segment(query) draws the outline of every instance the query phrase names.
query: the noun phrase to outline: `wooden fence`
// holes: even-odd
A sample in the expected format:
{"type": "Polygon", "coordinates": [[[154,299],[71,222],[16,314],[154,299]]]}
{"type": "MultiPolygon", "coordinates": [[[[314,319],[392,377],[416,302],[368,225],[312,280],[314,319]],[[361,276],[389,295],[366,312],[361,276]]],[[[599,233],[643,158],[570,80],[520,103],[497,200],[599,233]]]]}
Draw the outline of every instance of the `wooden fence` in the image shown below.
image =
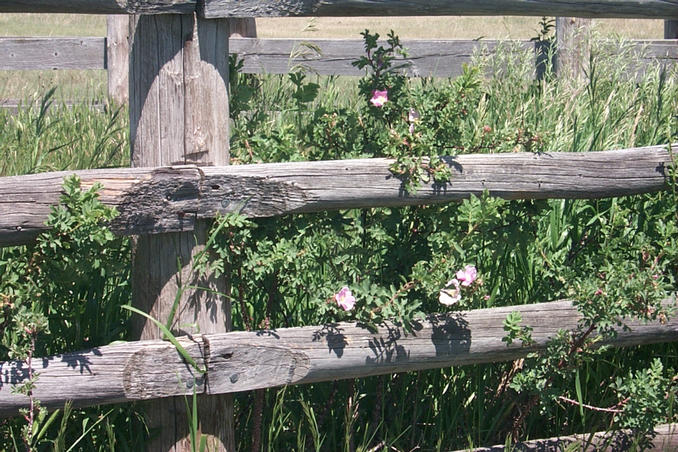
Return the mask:
{"type": "MultiPolygon", "coordinates": [[[[602,0],[597,2],[497,0],[451,1],[389,1],[377,9],[374,2],[293,0],[282,2],[207,0],[156,0],[152,2],[122,2],[118,0],[7,0],[0,4],[0,12],[144,13],[131,18],[130,97],[132,168],[80,171],[85,187],[97,181],[103,184],[102,199],[122,212],[113,229],[122,234],[138,234],[132,283],[134,304],[155,318],[164,318],[176,299],[175,273],[163,262],[187,262],[205,246],[206,220],[236,208],[251,217],[352,207],[392,206],[448,202],[487,190],[506,199],[567,197],[586,198],[651,192],[666,189],[671,157],[667,146],[589,153],[467,155],[444,159],[455,175],[446,186],[427,184],[410,196],[390,173],[385,159],[289,163],[228,167],[228,54],[239,41],[229,38],[229,17],[292,15],[399,15],[470,14],[575,15],[589,17],[643,17],[678,19],[678,0],[602,0]]],[[[150,322],[134,330],[140,341],[32,360],[40,378],[34,390],[36,397],[52,408],[72,399],[78,406],[136,400],[154,400],[155,406],[149,413],[151,426],[187,425],[174,408],[185,402],[175,396],[196,392],[210,397],[201,398],[201,428],[221,444],[218,450],[233,450],[232,402],[227,394],[253,389],[463,364],[509,360],[542,348],[558,328],[574,328],[579,315],[569,300],[429,316],[408,333],[387,322],[376,331],[345,323],[254,332],[230,332],[230,302],[215,295],[222,282],[210,278],[198,285],[217,289],[212,293],[183,293],[176,323],[198,323],[202,334],[180,338],[180,342],[205,374],[183,361],[172,344],[160,341],[160,332],[150,322]],[[501,340],[505,316],[516,309],[533,329],[534,347],[508,347],[501,340]],[[208,316],[200,307],[209,302],[216,307],[208,316]]],[[[0,246],[30,241],[42,228],[49,208],[57,202],[65,172],[0,178],[0,246]]],[[[678,318],[665,323],[632,323],[629,331],[620,331],[610,345],[621,346],[678,340],[678,318]]],[[[29,404],[28,397],[10,392],[10,386],[27,381],[27,362],[0,362],[0,414],[8,415],[29,404]]],[[[166,427],[152,450],[189,450],[183,432],[166,427]]],[[[69,44],[71,48],[98,49],[92,53],[92,64],[101,64],[102,40],[95,38],[69,44]]],[[[250,46],[264,41],[247,40],[250,46]]]]}
{"type": "MultiPolygon", "coordinates": [[[[121,40],[119,28],[109,26],[109,35],[105,37],[0,37],[0,70],[36,70],[91,69],[108,70],[108,96],[120,102],[127,102],[127,61],[118,56],[119,47],[125,50],[123,57],[127,56],[127,47],[121,40]]],[[[285,74],[296,64],[302,63],[310,70],[322,75],[341,75],[360,76],[363,72],[351,64],[363,51],[364,43],[357,39],[283,39],[231,38],[229,42],[230,52],[243,60],[242,73],[267,74],[285,74]],[[314,50],[296,58],[290,57],[301,45],[314,50]]],[[[408,63],[407,74],[416,77],[452,77],[462,74],[463,65],[471,63],[474,54],[492,54],[498,51],[533,51],[538,44],[532,41],[524,40],[510,42],[495,40],[403,40],[403,46],[408,49],[408,56],[404,62],[408,63]]],[[[659,63],[672,68],[678,61],[678,39],[634,40],[631,43],[642,67],[659,63]]],[[[7,105],[16,105],[18,101],[10,101],[7,105]]]]}
{"type": "MultiPolygon", "coordinates": [[[[40,380],[33,393],[46,407],[61,407],[65,400],[72,400],[76,407],[192,394],[194,389],[201,394],[220,394],[287,385],[308,383],[452,366],[514,360],[545,349],[548,340],[556,335],[559,329],[575,329],[581,316],[570,300],[484,309],[430,316],[416,323],[411,333],[396,325],[387,322],[375,331],[349,323],[279,329],[267,331],[209,334],[181,338],[180,343],[199,366],[207,371],[204,375],[184,361],[168,341],[144,341],[105,346],[83,351],[44,358],[38,368],[40,380]],[[519,312],[527,325],[535,325],[531,335],[536,343],[528,348],[517,344],[509,346],[501,339],[506,334],[502,324],[510,312],[519,312]]],[[[666,323],[629,322],[630,331],[619,329],[615,338],[599,345],[625,346],[678,341],[678,319],[674,316],[666,323]]],[[[26,363],[8,362],[0,365],[4,379],[0,383],[0,394],[10,385],[19,383],[27,377],[26,363]]],[[[26,404],[26,396],[7,392],[0,397],[0,415],[14,413],[26,404]]],[[[665,304],[673,304],[676,300],[670,299],[665,304]]]]}

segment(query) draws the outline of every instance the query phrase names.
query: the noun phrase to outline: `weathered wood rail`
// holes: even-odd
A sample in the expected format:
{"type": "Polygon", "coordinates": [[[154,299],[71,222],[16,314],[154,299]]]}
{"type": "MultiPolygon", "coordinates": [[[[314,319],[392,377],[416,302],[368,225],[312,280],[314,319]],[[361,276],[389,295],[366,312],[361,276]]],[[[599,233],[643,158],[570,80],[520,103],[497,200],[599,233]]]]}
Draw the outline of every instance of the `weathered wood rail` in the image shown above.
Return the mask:
{"type": "MultiPolygon", "coordinates": [[[[512,360],[545,348],[547,342],[559,329],[574,330],[581,316],[569,300],[554,302],[484,309],[430,316],[417,322],[411,333],[391,323],[383,325],[375,332],[351,323],[257,331],[211,334],[180,338],[180,343],[206,373],[202,374],[185,362],[171,343],[160,341],[144,341],[104,346],[88,350],[32,360],[40,378],[33,395],[44,405],[55,409],[69,400],[80,406],[192,394],[195,388],[197,393],[220,394],[293,384],[299,384],[434,368],[512,360]],[[533,327],[534,346],[523,347],[517,342],[508,347],[504,341],[503,320],[512,311],[520,312],[525,325],[533,327]]],[[[628,322],[629,330],[619,330],[615,338],[605,344],[618,347],[678,340],[678,317],[672,316],[668,322],[628,322]]],[[[9,386],[25,381],[28,372],[26,362],[0,362],[0,415],[12,415],[30,402],[26,396],[10,393],[9,386]]],[[[666,299],[665,304],[673,305],[676,300],[666,299]]]]}
{"type": "Polygon", "coordinates": [[[444,158],[453,172],[451,181],[445,185],[425,184],[413,194],[405,193],[401,181],[389,171],[390,159],[368,159],[264,164],[218,167],[179,166],[160,168],[107,169],[35,174],[0,178],[0,246],[27,242],[45,228],[45,221],[52,207],[59,202],[64,176],[77,173],[86,189],[98,181],[103,186],[100,197],[103,202],[118,209],[119,215],[111,226],[118,233],[131,234],[191,231],[197,221],[237,210],[250,217],[263,217],[334,209],[413,205],[450,202],[482,194],[486,189],[492,195],[508,199],[595,198],[627,195],[660,191],[666,187],[667,169],[673,163],[666,145],[612,151],[572,153],[568,152],[543,153],[473,154],[444,158]]]}
{"type": "MultiPolygon", "coordinates": [[[[230,38],[229,51],[243,60],[243,73],[286,74],[295,63],[302,63],[320,75],[348,75],[357,76],[365,73],[351,64],[364,50],[364,42],[358,39],[280,39],[230,38]],[[300,58],[290,59],[292,52],[304,43],[321,50],[319,54],[308,54],[300,58]]],[[[111,69],[107,53],[107,38],[98,37],[34,38],[0,37],[0,70],[105,69],[111,69]]],[[[514,50],[531,51],[534,47],[534,42],[525,40],[508,43],[496,40],[402,40],[403,44],[408,50],[406,73],[411,76],[451,77],[461,74],[463,65],[471,63],[474,53],[492,54],[500,49],[504,52],[514,50]]],[[[654,65],[658,63],[669,65],[678,64],[678,40],[634,40],[634,44],[641,65],[654,65]]]]}
{"type": "Polygon", "coordinates": [[[116,14],[192,14],[197,8],[198,0],[65,0],[4,0],[0,4],[0,13],[26,12],[39,13],[116,14]]]}
{"type": "Polygon", "coordinates": [[[79,69],[106,69],[106,38],[100,37],[73,37],[63,38],[41,37],[0,37],[0,70],[79,69]]]}
{"type": "MultiPolygon", "coordinates": [[[[585,452],[615,451],[619,452],[633,450],[633,432],[627,431],[610,431],[606,432],[583,433],[544,439],[538,439],[519,443],[512,445],[512,450],[516,452],[537,452],[573,450],[585,452]]],[[[651,444],[648,448],[644,448],[642,452],[668,452],[678,450],[678,424],[663,424],[655,427],[651,444]]],[[[459,450],[455,452],[506,452],[506,445],[496,445],[494,446],[459,450]]]]}
{"type": "Polygon", "coordinates": [[[70,0],[4,0],[0,5],[0,12],[24,12],[102,14],[188,14],[197,10],[204,18],[243,17],[308,16],[415,16],[438,15],[498,15],[559,16],[678,19],[678,0],[600,0],[593,2],[578,0],[382,0],[375,1],[361,0],[290,0],[282,2],[263,2],[259,0],[70,0]]]}

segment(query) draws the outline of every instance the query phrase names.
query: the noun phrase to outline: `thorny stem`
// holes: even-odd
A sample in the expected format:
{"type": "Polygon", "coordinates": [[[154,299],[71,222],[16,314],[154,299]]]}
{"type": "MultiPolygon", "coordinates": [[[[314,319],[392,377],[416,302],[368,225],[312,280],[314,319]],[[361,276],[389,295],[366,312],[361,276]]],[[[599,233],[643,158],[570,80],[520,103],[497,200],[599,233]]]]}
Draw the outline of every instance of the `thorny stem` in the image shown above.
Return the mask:
{"type": "Polygon", "coordinates": [[[32,383],[33,385],[34,370],[32,366],[32,357],[35,349],[36,335],[33,330],[27,330],[30,336],[30,347],[28,350],[27,360],[28,374],[29,389],[26,394],[29,398],[29,412],[24,417],[28,423],[27,434],[23,439],[25,445],[28,452],[32,451],[33,430],[35,409],[35,400],[33,394],[32,383]]]}
{"type": "MultiPolygon", "coordinates": [[[[573,342],[566,357],[560,359],[557,365],[559,370],[565,367],[575,353],[579,352],[585,340],[594,331],[596,327],[595,323],[592,323],[586,331],[573,342]]],[[[512,430],[512,437],[517,439],[520,427],[524,422],[528,415],[538,402],[540,397],[537,393],[529,399],[524,408],[513,421],[512,430]]],[[[554,376],[552,375],[546,380],[545,387],[549,387],[553,382],[554,376]]]]}
{"type": "Polygon", "coordinates": [[[375,397],[374,406],[372,414],[372,429],[377,429],[381,415],[383,398],[384,376],[380,375],[378,379],[377,387],[375,393],[375,397]]]}
{"type": "MultiPolygon", "coordinates": [[[[254,411],[252,439],[252,452],[257,452],[261,449],[262,424],[265,396],[265,389],[259,389],[255,391],[253,413],[254,411]]],[[[275,294],[278,289],[278,275],[276,271],[273,276],[273,281],[268,294],[265,316],[263,323],[263,327],[266,329],[270,328],[270,317],[275,294]]],[[[250,331],[254,320],[250,318],[247,327],[248,331],[250,331]]]]}
{"type": "Polygon", "coordinates": [[[319,415],[317,418],[317,424],[320,428],[323,426],[325,419],[332,406],[334,402],[335,397],[338,391],[338,380],[334,380],[333,383],[332,390],[328,398],[323,411],[319,415]]]}
{"type": "Polygon", "coordinates": [[[240,308],[242,314],[243,322],[247,331],[251,331],[252,329],[253,320],[249,314],[244,301],[244,289],[242,283],[242,271],[241,266],[237,266],[238,278],[238,300],[240,308]]]}
{"type": "Polygon", "coordinates": [[[358,402],[354,401],[355,391],[355,385],[356,379],[349,380],[348,394],[346,408],[346,422],[348,425],[348,448],[350,452],[356,452],[354,433],[354,423],[356,418],[358,414],[358,402]]]}
{"type": "Polygon", "coordinates": [[[397,299],[404,294],[405,294],[415,286],[419,282],[416,280],[412,280],[407,282],[396,291],[389,300],[388,302],[383,305],[375,307],[371,311],[372,313],[376,313],[382,310],[386,306],[391,305],[397,299]]]}
{"type": "Polygon", "coordinates": [[[261,429],[264,403],[265,389],[257,389],[254,394],[254,404],[253,411],[254,417],[253,421],[252,444],[251,452],[259,452],[261,448],[261,429]]]}
{"type": "MultiPolygon", "coordinates": [[[[596,327],[595,323],[592,323],[586,331],[579,337],[575,340],[570,349],[566,358],[561,358],[557,366],[559,370],[562,369],[572,357],[576,353],[579,351],[587,337],[594,331],[596,327]]],[[[547,381],[547,385],[551,383],[554,377],[550,377],[547,381]]]]}
{"type": "Polygon", "coordinates": [[[618,408],[624,406],[630,399],[628,397],[617,404],[611,407],[607,408],[603,408],[581,403],[577,401],[563,396],[559,396],[558,399],[565,402],[578,406],[589,409],[593,411],[612,413],[622,413],[624,408],[618,408]]]}

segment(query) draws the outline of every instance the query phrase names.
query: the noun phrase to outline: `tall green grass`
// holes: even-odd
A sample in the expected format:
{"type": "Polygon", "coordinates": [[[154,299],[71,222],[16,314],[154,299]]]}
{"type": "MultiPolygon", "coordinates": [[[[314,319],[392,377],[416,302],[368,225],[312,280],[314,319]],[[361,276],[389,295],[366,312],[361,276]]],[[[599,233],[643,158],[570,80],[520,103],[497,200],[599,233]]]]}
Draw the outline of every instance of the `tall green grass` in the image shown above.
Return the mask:
{"type": "Polygon", "coordinates": [[[29,98],[15,111],[0,108],[0,154],[2,158],[0,165],[0,176],[4,176],[49,171],[125,166],[129,165],[129,132],[126,109],[112,105],[104,105],[100,107],[84,102],[70,106],[55,100],[55,87],[39,96],[29,98]]]}

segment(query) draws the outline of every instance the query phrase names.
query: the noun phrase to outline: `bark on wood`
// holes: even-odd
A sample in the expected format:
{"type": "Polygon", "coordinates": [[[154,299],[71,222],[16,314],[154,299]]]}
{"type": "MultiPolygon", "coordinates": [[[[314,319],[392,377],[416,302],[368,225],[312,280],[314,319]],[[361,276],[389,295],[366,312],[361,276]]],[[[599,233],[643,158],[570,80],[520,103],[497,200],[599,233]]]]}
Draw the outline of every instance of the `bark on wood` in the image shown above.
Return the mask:
{"type": "MultiPolygon", "coordinates": [[[[135,16],[130,25],[133,40],[130,62],[130,113],[132,160],[134,166],[161,166],[178,162],[205,165],[228,165],[228,21],[196,19],[194,15],[167,15],[162,16],[135,16]]],[[[195,231],[138,237],[135,248],[132,289],[135,306],[163,322],[173,317],[172,329],[174,333],[199,330],[204,333],[222,333],[230,330],[230,303],[217,293],[224,293],[224,280],[196,274],[190,265],[194,256],[204,248],[209,224],[194,219],[195,231]],[[198,291],[193,286],[210,289],[198,291]]],[[[161,433],[149,447],[150,451],[191,451],[184,398],[174,398],[149,402],[147,410],[150,426],[161,428],[161,433]]],[[[232,400],[228,395],[209,397],[204,395],[199,398],[199,430],[209,437],[210,451],[234,451],[232,400]]],[[[159,338],[161,334],[153,324],[142,320],[134,328],[141,339],[159,338]]],[[[185,187],[179,185],[176,194],[180,197],[185,187]]]]}
{"type": "MultiPolygon", "coordinates": [[[[581,452],[589,452],[604,451],[618,452],[634,450],[632,446],[633,436],[631,431],[613,431],[604,432],[577,434],[545,439],[541,439],[518,443],[514,445],[512,450],[518,452],[536,452],[570,450],[575,450],[581,452]],[[573,445],[578,445],[576,449],[572,449],[573,445]]],[[[665,452],[678,450],[678,424],[663,424],[655,427],[651,446],[642,450],[646,452],[665,452]]],[[[483,447],[472,449],[463,449],[463,452],[502,452],[506,450],[503,444],[490,447],[483,447]]]]}
{"type": "MultiPolygon", "coordinates": [[[[46,228],[44,224],[51,207],[58,202],[63,178],[70,174],[79,174],[85,189],[98,181],[104,186],[99,196],[103,202],[118,209],[119,215],[111,226],[115,232],[125,234],[175,232],[193,230],[196,221],[213,218],[219,214],[238,211],[249,217],[264,217],[332,209],[417,205],[457,201],[487,190],[493,195],[507,199],[595,198],[655,192],[666,188],[667,172],[672,160],[665,145],[614,151],[534,154],[524,153],[460,155],[454,158],[445,158],[453,172],[451,181],[445,185],[425,184],[413,195],[405,192],[400,181],[389,170],[390,160],[372,159],[264,164],[223,167],[178,166],[165,168],[109,169],[37,174],[0,178],[0,245],[26,243],[46,228]]],[[[169,133],[177,133],[173,128],[160,124],[169,133]]],[[[163,161],[149,161],[140,163],[162,164],[163,161]]],[[[146,108],[155,101],[147,100],[146,108]]],[[[163,148],[155,141],[159,151],[163,148]]]]}
{"type": "Polygon", "coordinates": [[[591,19],[578,18],[574,17],[558,17],[556,20],[556,41],[557,48],[554,67],[556,73],[561,77],[567,78],[580,79],[585,77],[585,69],[588,64],[590,56],[589,39],[589,34],[591,23],[591,19]]]}
{"type": "MultiPolygon", "coordinates": [[[[197,393],[214,394],[229,393],[269,387],[353,378],[425,369],[513,360],[544,348],[547,342],[559,329],[574,330],[581,316],[569,300],[485,309],[430,316],[417,322],[411,332],[391,323],[384,324],[374,332],[352,323],[220,334],[205,334],[182,338],[180,342],[201,367],[206,364],[208,370],[204,379],[182,360],[169,342],[151,341],[118,344],[36,360],[39,378],[33,394],[47,407],[60,407],[69,399],[77,406],[145,399],[192,393],[195,378],[197,393]],[[501,340],[505,335],[502,322],[513,310],[521,313],[523,324],[533,327],[532,336],[536,343],[533,347],[522,347],[517,343],[508,346],[501,340]]],[[[609,344],[616,346],[629,346],[678,340],[678,317],[672,316],[667,323],[628,322],[629,331],[619,330],[617,336],[609,344]]],[[[25,396],[10,393],[10,386],[26,380],[27,371],[25,362],[0,362],[0,415],[12,415],[29,402],[25,396]]],[[[665,302],[672,305],[675,301],[671,299],[665,302]]]]}
{"type": "Polygon", "coordinates": [[[678,18],[678,0],[601,0],[594,2],[579,0],[424,0],[297,0],[275,1],[249,0],[206,0],[200,6],[205,17],[257,17],[280,16],[421,16],[448,15],[499,15],[556,16],[628,18],[654,18],[659,19],[678,18]]]}
{"type": "Polygon", "coordinates": [[[108,97],[116,103],[120,105],[128,103],[129,97],[129,15],[108,15],[107,20],[106,57],[106,65],[108,80],[108,97]]]}
{"type": "Polygon", "coordinates": [[[41,69],[45,70],[58,69],[103,69],[105,65],[105,39],[96,37],[60,38],[30,38],[0,37],[0,70],[28,70],[41,69]]]}
{"type": "Polygon", "coordinates": [[[164,14],[168,13],[183,14],[193,13],[196,9],[197,0],[3,0],[0,4],[0,13],[57,13],[80,14],[164,14]]]}

